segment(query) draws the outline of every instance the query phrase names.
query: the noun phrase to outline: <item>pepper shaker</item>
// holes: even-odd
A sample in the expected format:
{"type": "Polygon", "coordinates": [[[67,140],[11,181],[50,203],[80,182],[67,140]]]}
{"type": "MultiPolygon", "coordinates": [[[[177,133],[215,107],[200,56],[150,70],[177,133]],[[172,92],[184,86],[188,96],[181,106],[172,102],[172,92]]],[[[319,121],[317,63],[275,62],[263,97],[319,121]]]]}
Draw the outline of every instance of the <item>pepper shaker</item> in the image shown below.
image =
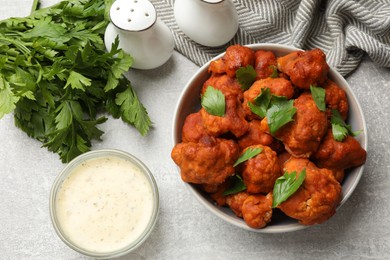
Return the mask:
{"type": "Polygon", "coordinates": [[[110,9],[110,18],[111,22],[107,26],[104,37],[105,46],[109,52],[111,50],[111,46],[117,36],[119,37],[119,47],[132,56],[134,60],[132,67],[138,69],[152,69],[161,66],[170,58],[173,53],[174,47],[174,41],[173,36],[168,26],[159,19],[155,8],[151,2],[147,0],[116,0],[112,5],[110,9]]]}
{"type": "Polygon", "coordinates": [[[190,38],[199,44],[211,47],[221,46],[231,40],[238,30],[238,15],[234,5],[231,0],[176,0],[174,6],[174,15],[179,28],[190,38]]]}

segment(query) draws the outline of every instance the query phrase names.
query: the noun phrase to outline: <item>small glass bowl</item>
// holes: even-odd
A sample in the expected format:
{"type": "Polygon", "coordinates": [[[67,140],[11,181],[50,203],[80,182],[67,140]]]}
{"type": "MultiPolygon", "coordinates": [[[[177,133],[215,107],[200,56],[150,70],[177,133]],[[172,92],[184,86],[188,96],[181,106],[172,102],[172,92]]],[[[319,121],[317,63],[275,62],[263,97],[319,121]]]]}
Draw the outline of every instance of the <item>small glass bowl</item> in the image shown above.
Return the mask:
{"type": "Polygon", "coordinates": [[[50,215],[53,226],[58,235],[64,243],[74,250],[84,255],[100,259],[105,259],[118,257],[129,253],[134,250],[144,242],[149,236],[157,221],[159,206],[159,195],[157,185],[152,174],[146,166],[138,159],[132,155],[122,151],[110,149],[103,150],[98,150],[85,153],[77,157],[64,167],[64,168],[56,178],[51,189],[50,196],[50,215]],[[73,171],[76,167],[89,160],[99,158],[106,158],[109,157],[114,157],[124,159],[138,167],[147,179],[152,191],[153,199],[153,208],[151,216],[146,227],[140,236],[133,242],[118,250],[109,252],[95,252],[84,249],[69,239],[63,231],[59,222],[56,210],[57,195],[64,181],[73,171]]]}

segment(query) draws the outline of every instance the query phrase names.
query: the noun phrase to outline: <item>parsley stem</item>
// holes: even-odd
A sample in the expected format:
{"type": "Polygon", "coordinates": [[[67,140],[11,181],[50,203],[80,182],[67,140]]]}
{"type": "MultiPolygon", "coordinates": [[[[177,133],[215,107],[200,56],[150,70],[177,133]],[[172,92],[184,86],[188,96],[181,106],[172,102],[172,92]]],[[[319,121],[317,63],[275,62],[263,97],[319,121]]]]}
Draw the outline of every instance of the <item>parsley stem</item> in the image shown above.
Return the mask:
{"type": "Polygon", "coordinates": [[[19,34],[15,32],[8,32],[4,33],[4,36],[19,36],[19,34]]]}
{"type": "Polygon", "coordinates": [[[34,0],[33,5],[32,3],[32,7],[30,12],[31,14],[35,11],[39,9],[40,1],[38,0],[34,0]]]}
{"type": "Polygon", "coordinates": [[[28,56],[30,54],[30,50],[20,41],[16,39],[15,40],[3,37],[0,37],[0,41],[4,41],[12,44],[18,49],[26,56],[28,56]]]}
{"type": "Polygon", "coordinates": [[[6,70],[13,71],[14,70],[14,66],[7,64],[2,65],[4,66],[3,69],[6,70]]]}

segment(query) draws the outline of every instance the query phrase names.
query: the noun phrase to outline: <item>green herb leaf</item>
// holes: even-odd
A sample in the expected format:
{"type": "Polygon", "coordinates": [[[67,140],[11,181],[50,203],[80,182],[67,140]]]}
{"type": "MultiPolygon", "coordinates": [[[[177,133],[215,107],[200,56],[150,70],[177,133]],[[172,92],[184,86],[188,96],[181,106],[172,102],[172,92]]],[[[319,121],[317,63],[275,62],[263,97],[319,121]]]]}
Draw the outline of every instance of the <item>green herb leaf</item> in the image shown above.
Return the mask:
{"type": "MultiPolygon", "coordinates": [[[[143,136],[150,130],[151,122],[146,110],[141,103],[124,73],[129,69],[132,63],[132,57],[119,48],[119,39],[114,42],[111,51],[107,52],[103,41],[105,29],[109,22],[109,10],[114,0],[65,0],[55,5],[35,11],[30,16],[23,18],[11,18],[0,22],[0,118],[14,110],[15,125],[24,131],[28,136],[38,139],[48,150],[59,154],[63,162],[67,162],[90,148],[92,139],[99,140],[103,133],[97,126],[107,120],[104,116],[96,119],[98,111],[107,112],[129,124],[135,126],[143,136]]],[[[34,11],[38,0],[33,5],[34,11]]]]}
{"type": "Polygon", "coordinates": [[[70,40],[70,37],[65,33],[67,33],[67,29],[65,27],[58,23],[53,23],[52,21],[52,17],[49,16],[42,19],[40,19],[32,29],[24,33],[23,36],[24,39],[28,39],[42,37],[53,41],[58,43],[62,43],[66,42],[70,40]]]}
{"type": "Polygon", "coordinates": [[[241,177],[241,176],[237,175],[237,174],[232,177],[233,181],[232,185],[226,190],[223,193],[224,196],[231,195],[238,193],[247,189],[247,188],[241,177]]]}
{"type": "Polygon", "coordinates": [[[262,87],[261,92],[254,100],[252,104],[252,102],[248,102],[248,106],[250,107],[251,111],[262,118],[263,118],[266,116],[267,110],[269,106],[271,99],[271,93],[269,88],[263,88],[262,87]]]}
{"type": "Polygon", "coordinates": [[[56,118],[55,123],[56,121],[56,129],[60,130],[68,128],[70,126],[71,126],[73,119],[73,115],[69,101],[65,101],[67,102],[62,102],[56,110],[57,115],[56,118]]]}
{"type": "Polygon", "coordinates": [[[320,87],[318,87],[311,85],[310,88],[311,94],[314,100],[317,107],[320,111],[326,111],[325,96],[325,89],[320,87]]]}
{"type": "Polygon", "coordinates": [[[261,153],[263,149],[261,148],[255,147],[257,148],[248,147],[250,148],[246,149],[244,153],[242,154],[241,155],[234,164],[233,166],[235,167],[241,163],[250,159],[261,153]]]}
{"type": "Polygon", "coordinates": [[[272,207],[274,208],[281,204],[281,203],[285,201],[293,194],[297,191],[304,181],[306,174],[306,169],[303,169],[299,174],[298,178],[296,173],[295,171],[291,173],[284,173],[284,175],[278,178],[275,183],[273,191],[273,203],[272,207]]]}
{"type": "Polygon", "coordinates": [[[118,60],[119,61],[112,66],[111,66],[110,70],[108,73],[108,80],[106,85],[104,89],[107,92],[114,89],[118,86],[120,75],[127,71],[128,71],[131,66],[133,62],[133,58],[129,55],[121,51],[118,51],[119,40],[118,36],[113,43],[111,49],[111,55],[116,55],[118,60]]]}
{"type": "Polygon", "coordinates": [[[38,9],[40,4],[40,0],[34,0],[33,4],[32,5],[31,12],[29,13],[31,13],[38,9]]]}
{"type": "Polygon", "coordinates": [[[273,65],[268,66],[273,70],[271,75],[269,76],[272,78],[278,78],[279,76],[279,75],[278,71],[277,66],[273,65]]]}
{"type": "Polygon", "coordinates": [[[335,140],[339,142],[342,142],[348,134],[349,132],[347,128],[341,125],[336,124],[332,124],[332,133],[335,140]]]}
{"type": "Polygon", "coordinates": [[[247,67],[240,67],[236,72],[236,77],[237,79],[240,84],[242,90],[248,90],[255,80],[257,76],[256,70],[250,65],[245,66],[247,67]]]}
{"type": "Polygon", "coordinates": [[[15,108],[16,101],[17,103],[19,99],[19,98],[14,95],[8,82],[4,79],[3,75],[0,74],[0,118],[1,118],[5,115],[12,112],[15,108]]]}
{"type": "Polygon", "coordinates": [[[148,133],[151,123],[150,119],[145,108],[139,101],[136,95],[131,86],[130,82],[126,80],[128,87],[122,92],[118,94],[115,100],[115,104],[119,106],[120,116],[124,122],[134,125],[142,135],[146,135],[148,133]]]}
{"type": "Polygon", "coordinates": [[[271,134],[273,134],[277,131],[283,126],[292,121],[293,121],[293,117],[296,113],[296,109],[293,105],[293,100],[287,100],[287,98],[273,95],[275,96],[272,96],[271,104],[266,114],[269,127],[271,134]]]}
{"type": "Polygon", "coordinates": [[[221,91],[211,86],[208,86],[204,94],[201,99],[201,104],[204,109],[210,114],[215,116],[219,116],[221,117],[225,115],[225,111],[226,107],[225,97],[221,91]]]}
{"type": "Polygon", "coordinates": [[[333,124],[342,125],[342,126],[346,125],[346,124],[342,118],[340,112],[336,109],[332,109],[331,123],[333,124]]]}
{"type": "Polygon", "coordinates": [[[70,85],[72,89],[79,89],[85,91],[85,87],[91,85],[91,79],[88,78],[77,72],[73,71],[71,71],[68,78],[64,88],[66,88],[70,85]]]}
{"type": "Polygon", "coordinates": [[[119,52],[117,58],[117,62],[114,63],[111,67],[111,71],[113,74],[115,78],[120,78],[123,73],[129,70],[129,69],[133,63],[133,58],[129,55],[123,52],[119,52]]]}
{"type": "Polygon", "coordinates": [[[362,131],[352,131],[352,127],[344,122],[338,110],[334,109],[332,109],[331,123],[332,127],[332,133],[335,140],[341,142],[344,140],[347,135],[355,136],[359,135],[362,131]]]}

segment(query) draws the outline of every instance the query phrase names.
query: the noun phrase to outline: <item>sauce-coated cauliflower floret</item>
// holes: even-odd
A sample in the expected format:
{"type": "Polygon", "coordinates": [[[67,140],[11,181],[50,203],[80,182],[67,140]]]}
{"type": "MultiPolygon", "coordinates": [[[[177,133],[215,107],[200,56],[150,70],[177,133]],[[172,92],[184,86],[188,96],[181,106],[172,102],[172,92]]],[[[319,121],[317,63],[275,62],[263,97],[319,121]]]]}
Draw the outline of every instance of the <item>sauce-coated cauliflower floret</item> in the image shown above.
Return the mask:
{"type": "Polygon", "coordinates": [[[308,157],[317,150],[323,137],[327,130],[327,117],[326,113],[319,110],[316,105],[310,93],[302,93],[294,102],[294,106],[297,110],[293,118],[295,120],[289,123],[276,132],[275,136],[283,142],[286,150],[292,155],[296,157],[308,157]]]}
{"type": "Polygon", "coordinates": [[[345,171],[341,169],[333,169],[331,170],[335,179],[340,183],[342,183],[343,179],[344,181],[345,171]]]}
{"type": "Polygon", "coordinates": [[[201,113],[197,112],[191,114],[187,116],[184,122],[182,130],[182,141],[185,142],[198,142],[202,137],[207,136],[207,134],[203,125],[202,119],[200,114],[201,113]]]}
{"type": "Polygon", "coordinates": [[[198,184],[222,184],[228,177],[233,175],[235,171],[233,165],[237,159],[239,154],[239,148],[236,141],[210,137],[204,137],[197,143],[188,142],[176,144],[171,153],[171,156],[175,163],[180,167],[182,180],[186,182],[198,184]]]}
{"type": "Polygon", "coordinates": [[[220,91],[226,96],[234,95],[238,97],[239,99],[243,99],[242,98],[243,93],[239,84],[235,78],[228,77],[227,75],[214,75],[204,82],[201,92],[202,96],[204,94],[208,86],[212,86],[216,89],[222,90],[220,91]]]}
{"type": "Polygon", "coordinates": [[[314,50],[302,51],[296,51],[281,57],[277,58],[278,69],[289,76],[292,83],[296,86],[303,89],[309,90],[311,85],[322,86],[326,79],[329,71],[329,67],[326,61],[326,57],[324,53],[319,49],[312,49],[314,50]]]}
{"type": "Polygon", "coordinates": [[[267,146],[259,145],[255,145],[247,148],[242,152],[244,153],[246,149],[255,148],[259,148],[263,150],[260,153],[246,161],[242,165],[242,174],[243,180],[246,186],[249,193],[263,193],[265,194],[272,191],[275,182],[277,178],[281,176],[281,170],[276,152],[267,146]]]}
{"type": "Polygon", "coordinates": [[[226,98],[226,110],[225,115],[221,116],[216,116],[209,114],[203,107],[200,111],[202,119],[203,124],[207,133],[212,136],[218,136],[230,132],[237,137],[244,135],[247,131],[249,127],[248,123],[245,119],[245,117],[240,100],[234,95],[224,97],[226,98]]]}
{"type": "Polygon", "coordinates": [[[246,46],[236,45],[232,45],[227,48],[225,54],[222,58],[215,61],[212,61],[209,68],[209,72],[215,74],[219,74],[226,73],[230,77],[235,77],[237,70],[241,67],[245,67],[248,65],[254,65],[255,58],[254,51],[246,46]]]}
{"type": "Polygon", "coordinates": [[[242,218],[242,206],[244,202],[248,197],[250,195],[245,191],[240,192],[235,194],[229,195],[226,198],[226,203],[235,214],[237,216],[242,218]]]}
{"type": "Polygon", "coordinates": [[[342,195],[342,188],[338,181],[334,178],[333,174],[330,170],[317,168],[315,164],[304,158],[295,158],[291,157],[284,165],[284,170],[290,173],[295,171],[299,175],[304,168],[306,171],[306,176],[302,185],[296,192],[285,201],[278,206],[285,214],[299,221],[299,223],[306,225],[321,224],[335,214],[337,206],[339,205],[342,195]]]}
{"type": "Polygon", "coordinates": [[[256,97],[261,93],[263,89],[269,88],[271,93],[278,96],[283,96],[290,100],[294,94],[294,89],[290,81],[283,78],[267,78],[265,79],[255,81],[249,89],[244,92],[244,96],[243,107],[247,119],[259,119],[260,117],[252,112],[248,104],[249,102],[253,103],[256,97]]]}
{"type": "Polygon", "coordinates": [[[225,191],[230,187],[231,183],[230,178],[227,178],[223,183],[219,184],[202,184],[201,186],[202,190],[209,194],[210,198],[219,206],[225,206],[227,197],[224,194],[225,191]]]}
{"type": "Polygon", "coordinates": [[[265,196],[261,194],[251,195],[245,200],[242,206],[242,212],[243,218],[247,224],[249,226],[257,229],[265,227],[271,220],[272,216],[272,193],[270,193],[265,196]]]}
{"type": "Polygon", "coordinates": [[[330,80],[328,80],[324,86],[325,92],[325,102],[328,109],[328,117],[330,118],[332,114],[331,110],[334,109],[338,110],[343,120],[346,120],[348,115],[349,107],[347,96],[345,91],[338,86],[337,84],[330,80]]]}
{"type": "Polygon", "coordinates": [[[276,57],[272,51],[269,51],[259,50],[255,52],[255,65],[254,67],[256,71],[257,75],[257,79],[264,79],[269,77],[274,74],[276,69],[277,69],[277,64],[276,57]]]}
{"type": "Polygon", "coordinates": [[[226,197],[226,203],[235,214],[237,216],[244,219],[247,225],[253,228],[259,229],[264,227],[271,221],[272,213],[272,194],[270,193],[266,195],[258,194],[252,195],[247,192],[243,191],[226,197]]]}
{"type": "Polygon", "coordinates": [[[329,129],[326,135],[320,145],[317,151],[313,154],[312,158],[318,167],[338,170],[342,170],[350,168],[359,166],[365,163],[366,157],[366,151],[362,148],[360,144],[354,137],[350,136],[346,136],[344,140],[341,142],[334,139],[331,128],[329,129]]]}
{"type": "Polygon", "coordinates": [[[273,137],[268,133],[262,129],[262,125],[260,120],[253,120],[249,122],[249,128],[246,134],[239,139],[238,142],[239,145],[241,150],[242,150],[250,146],[259,144],[269,146],[271,146],[274,141],[275,141],[273,137]]]}

